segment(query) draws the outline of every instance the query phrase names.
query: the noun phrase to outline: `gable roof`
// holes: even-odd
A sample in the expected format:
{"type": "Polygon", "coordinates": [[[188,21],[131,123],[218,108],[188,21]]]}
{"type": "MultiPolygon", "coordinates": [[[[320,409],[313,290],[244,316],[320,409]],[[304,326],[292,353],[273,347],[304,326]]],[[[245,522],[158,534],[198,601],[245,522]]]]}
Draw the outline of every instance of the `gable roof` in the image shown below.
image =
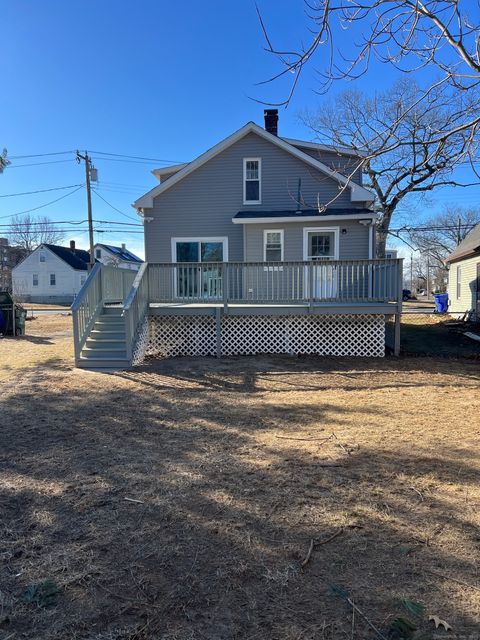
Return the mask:
{"type": "Polygon", "coordinates": [[[166,181],[155,187],[134,202],[133,205],[136,209],[153,208],[153,199],[180,181],[198,168],[248,134],[254,133],[265,139],[335,180],[342,185],[347,185],[351,192],[351,202],[371,202],[374,198],[371,192],[359,185],[350,181],[344,176],[313,157],[305,153],[285,140],[268,132],[253,122],[249,122],[236,132],[232,134],[185,166],[166,181]]]}
{"type": "Polygon", "coordinates": [[[297,139],[282,137],[283,140],[292,145],[298,147],[321,151],[325,151],[339,154],[340,155],[346,155],[364,157],[367,153],[348,147],[338,146],[308,141],[304,141],[297,139]]]}
{"type": "Polygon", "coordinates": [[[448,263],[473,256],[480,252],[480,224],[477,224],[459,244],[453,252],[446,258],[446,262],[448,263]]]}
{"type": "Polygon", "coordinates": [[[128,250],[121,247],[114,246],[101,243],[97,243],[94,247],[101,247],[113,254],[121,260],[128,262],[139,263],[143,263],[143,260],[128,250]]]}
{"type": "Polygon", "coordinates": [[[89,252],[84,250],[79,249],[71,250],[70,247],[65,247],[49,244],[42,244],[39,248],[46,247],[59,258],[65,262],[71,267],[76,270],[88,270],[90,258],[89,252]]]}

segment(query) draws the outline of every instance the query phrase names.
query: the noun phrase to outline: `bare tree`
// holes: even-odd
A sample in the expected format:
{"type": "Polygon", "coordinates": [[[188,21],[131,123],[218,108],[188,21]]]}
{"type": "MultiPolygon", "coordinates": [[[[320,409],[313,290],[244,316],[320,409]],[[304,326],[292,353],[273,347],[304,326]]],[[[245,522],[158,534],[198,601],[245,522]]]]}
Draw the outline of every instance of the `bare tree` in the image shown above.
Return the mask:
{"type": "Polygon", "coordinates": [[[62,231],[55,227],[55,224],[47,217],[42,217],[36,218],[28,214],[13,216],[8,233],[11,244],[21,247],[29,254],[38,246],[45,243],[50,244],[56,244],[62,241],[65,235],[62,231]]]}
{"type": "Polygon", "coordinates": [[[476,207],[467,208],[449,205],[440,213],[427,219],[420,227],[407,232],[410,244],[423,255],[429,257],[431,263],[444,269],[444,260],[466,236],[480,221],[480,209],[476,207]]]}
{"type": "Polygon", "coordinates": [[[7,158],[7,149],[4,148],[2,152],[1,154],[0,152],[0,174],[4,172],[3,171],[10,163],[10,162],[7,158]]]}
{"type": "MultiPolygon", "coordinates": [[[[308,45],[283,51],[273,46],[271,37],[260,14],[261,25],[267,42],[267,50],[279,58],[283,68],[267,82],[293,72],[293,80],[289,96],[281,104],[288,103],[305,65],[309,63],[320,49],[324,50],[322,58],[328,62],[320,71],[322,79],[320,89],[325,91],[335,80],[359,78],[367,73],[373,59],[408,73],[416,72],[424,68],[436,68],[440,74],[434,86],[450,86],[456,90],[465,91],[477,86],[480,81],[480,24],[478,16],[478,3],[471,0],[305,0],[306,12],[310,22],[308,45]],[[345,43],[337,47],[337,37],[347,34],[352,50],[351,56],[345,52],[345,43]]],[[[470,123],[479,121],[480,115],[470,123]]]]}
{"type": "Polygon", "coordinates": [[[473,131],[460,129],[457,133],[443,138],[443,132],[448,131],[473,114],[475,99],[472,104],[467,97],[460,105],[457,99],[448,97],[439,89],[432,90],[424,101],[418,101],[421,90],[411,79],[405,79],[396,83],[390,90],[372,97],[357,91],[348,91],[340,94],[330,103],[324,104],[316,111],[305,111],[300,119],[314,132],[317,139],[337,147],[349,147],[358,151],[362,157],[348,170],[350,179],[359,169],[366,174],[366,184],[375,194],[375,204],[380,216],[377,228],[377,252],[379,257],[383,257],[393,215],[401,205],[405,205],[413,195],[422,196],[441,186],[470,186],[454,178],[454,169],[468,161],[472,148],[479,143],[473,131]]]}

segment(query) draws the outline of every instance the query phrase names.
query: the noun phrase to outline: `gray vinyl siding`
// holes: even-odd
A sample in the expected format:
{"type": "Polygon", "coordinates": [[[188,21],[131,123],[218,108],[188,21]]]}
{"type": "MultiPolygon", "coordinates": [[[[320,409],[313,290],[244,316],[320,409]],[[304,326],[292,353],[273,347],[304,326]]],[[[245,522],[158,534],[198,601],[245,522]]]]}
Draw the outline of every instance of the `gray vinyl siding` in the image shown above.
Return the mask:
{"type": "Polygon", "coordinates": [[[336,196],[339,196],[328,208],[363,208],[366,203],[351,203],[350,190],[346,189],[341,193],[336,181],[318,172],[312,167],[254,133],[250,133],[163,193],[155,198],[153,208],[146,210],[146,216],[154,219],[145,225],[145,252],[147,262],[158,262],[171,261],[171,237],[227,237],[229,246],[229,261],[240,261],[244,259],[243,238],[243,225],[232,224],[232,218],[238,212],[244,210],[292,210],[296,208],[296,197],[299,177],[302,182],[302,195],[306,208],[315,208],[318,202],[327,204],[336,196]],[[262,203],[254,205],[243,205],[243,161],[244,157],[260,157],[262,161],[262,203]]]}
{"type": "MultiPolygon", "coordinates": [[[[297,147],[303,152],[326,165],[332,169],[337,170],[345,176],[349,176],[352,172],[358,166],[362,159],[358,156],[344,155],[334,151],[321,151],[314,149],[298,146],[297,147]]],[[[356,170],[352,178],[357,184],[362,184],[362,170],[356,170]]]]}
{"type": "Polygon", "coordinates": [[[284,229],[284,261],[303,261],[303,228],[308,227],[339,227],[339,259],[369,259],[369,227],[361,225],[357,220],[348,220],[346,221],[335,221],[320,223],[313,222],[305,223],[296,223],[249,224],[245,226],[245,260],[249,262],[258,261],[263,261],[263,238],[265,229],[284,229]],[[347,233],[341,233],[344,228],[347,233]]]}

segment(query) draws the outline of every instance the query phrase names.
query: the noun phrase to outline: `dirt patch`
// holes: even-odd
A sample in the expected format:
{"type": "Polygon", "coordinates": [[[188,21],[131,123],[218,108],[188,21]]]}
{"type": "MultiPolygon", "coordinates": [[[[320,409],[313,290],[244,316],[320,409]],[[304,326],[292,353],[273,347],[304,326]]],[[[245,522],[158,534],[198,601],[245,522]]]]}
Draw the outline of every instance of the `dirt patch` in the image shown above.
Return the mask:
{"type": "MultiPolygon", "coordinates": [[[[375,635],[358,613],[354,617],[343,590],[385,635],[396,617],[414,619],[418,638],[450,637],[427,620],[432,614],[448,622],[457,636],[478,633],[480,602],[479,548],[480,478],[479,442],[480,376],[477,363],[465,360],[284,358],[174,359],[111,375],[75,370],[58,342],[59,369],[43,365],[11,372],[9,380],[1,382],[0,523],[1,586],[0,637],[54,640],[205,640],[250,639],[307,640],[347,638],[371,640],[375,635]],[[402,598],[425,606],[425,612],[417,618],[406,612],[402,598]]],[[[50,347],[37,342],[38,352],[50,347]]]]}

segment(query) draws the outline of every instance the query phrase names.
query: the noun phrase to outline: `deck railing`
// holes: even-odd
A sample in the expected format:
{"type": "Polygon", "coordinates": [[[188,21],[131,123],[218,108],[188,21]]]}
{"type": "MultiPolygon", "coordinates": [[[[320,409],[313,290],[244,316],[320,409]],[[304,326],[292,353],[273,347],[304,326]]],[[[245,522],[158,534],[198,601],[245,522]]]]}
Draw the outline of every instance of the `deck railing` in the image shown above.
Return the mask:
{"type": "Polygon", "coordinates": [[[398,259],[378,260],[339,260],[288,262],[166,263],[148,264],[148,279],[150,303],[208,303],[239,304],[307,304],[314,305],[324,303],[378,303],[397,302],[401,300],[402,260],[398,259]]]}
{"type": "Polygon", "coordinates": [[[102,266],[100,263],[96,263],[79,292],[71,306],[73,322],[73,331],[75,358],[78,360],[81,351],[97,317],[101,310],[103,305],[102,292],[102,281],[101,272],[102,266]]]}
{"type": "Polygon", "coordinates": [[[133,357],[133,353],[138,337],[141,328],[149,306],[149,284],[147,275],[148,263],[143,263],[137,274],[123,306],[123,310],[122,314],[125,320],[127,359],[131,362],[133,357]]]}

